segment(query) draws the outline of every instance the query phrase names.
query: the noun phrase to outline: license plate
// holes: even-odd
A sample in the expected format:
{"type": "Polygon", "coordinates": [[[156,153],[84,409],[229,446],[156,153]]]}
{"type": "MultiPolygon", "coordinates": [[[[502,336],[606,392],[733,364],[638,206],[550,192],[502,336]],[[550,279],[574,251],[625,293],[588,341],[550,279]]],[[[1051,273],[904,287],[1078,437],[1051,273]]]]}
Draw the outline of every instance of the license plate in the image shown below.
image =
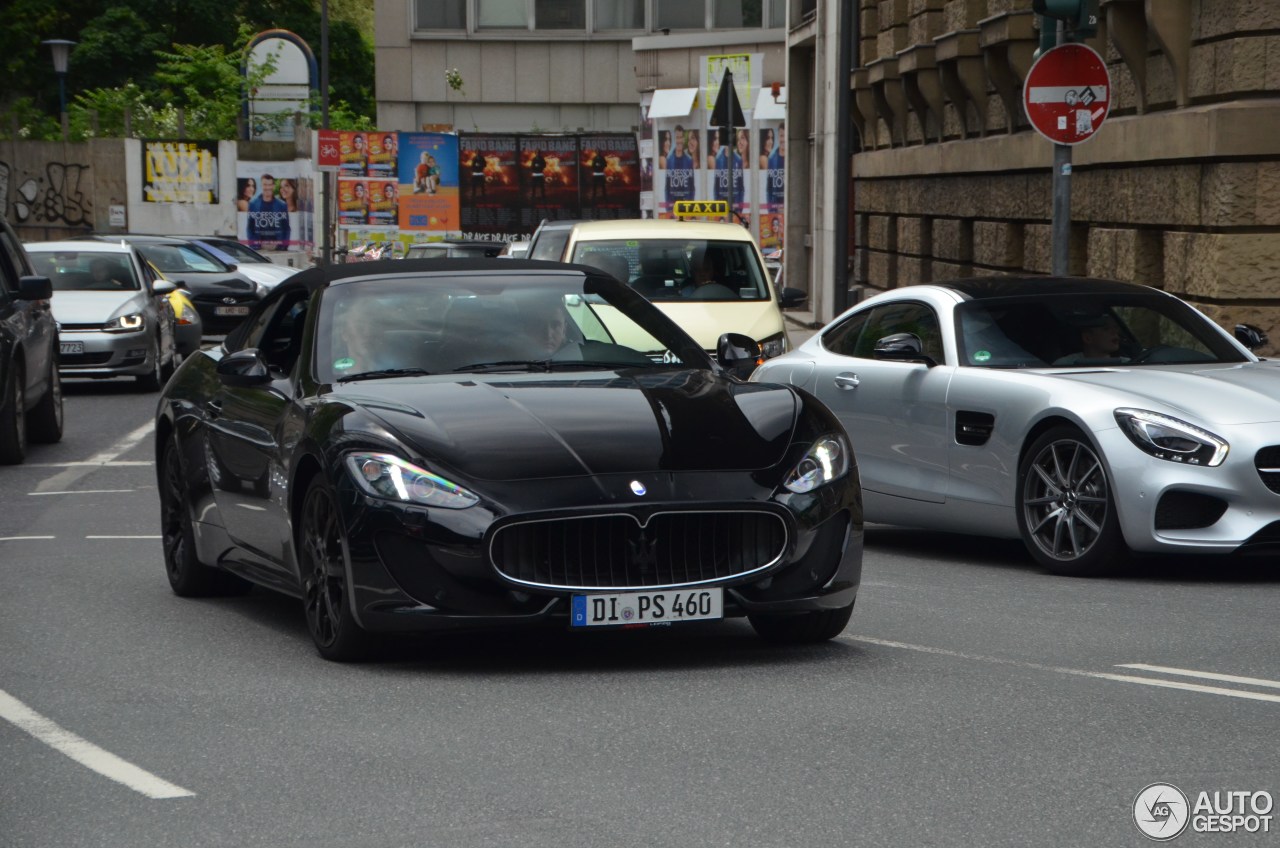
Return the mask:
{"type": "Polygon", "coordinates": [[[717,620],[723,618],[723,589],[715,588],[676,591],[575,595],[572,599],[571,627],[606,626],[650,625],[699,620],[717,620]]]}
{"type": "Polygon", "coordinates": [[[215,307],[214,314],[218,316],[241,316],[248,315],[250,311],[250,307],[246,306],[220,306],[215,307]]]}
{"type": "Polygon", "coordinates": [[[83,342],[79,341],[62,341],[60,344],[60,353],[69,355],[78,354],[83,354],[83,342]]]}

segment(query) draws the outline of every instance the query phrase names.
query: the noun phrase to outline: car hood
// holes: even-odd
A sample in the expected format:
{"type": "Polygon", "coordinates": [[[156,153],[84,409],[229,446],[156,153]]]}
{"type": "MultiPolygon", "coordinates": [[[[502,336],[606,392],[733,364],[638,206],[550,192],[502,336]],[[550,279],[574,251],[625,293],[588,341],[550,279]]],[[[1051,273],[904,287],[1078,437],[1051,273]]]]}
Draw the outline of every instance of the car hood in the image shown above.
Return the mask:
{"type": "Polygon", "coordinates": [[[237,266],[237,271],[252,281],[260,283],[270,287],[275,285],[297,273],[299,269],[291,267],[278,265],[271,263],[242,263],[237,266]]]}
{"type": "Polygon", "coordinates": [[[1261,363],[1125,367],[1074,372],[1056,372],[1061,379],[1088,384],[1113,393],[1117,405],[1149,408],[1156,411],[1168,409],[1196,421],[1212,424],[1233,425],[1280,421],[1280,368],[1273,368],[1261,363]]]}
{"type": "Polygon", "coordinates": [[[144,293],[140,291],[56,291],[50,303],[56,321],[62,324],[80,324],[103,323],[118,314],[143,311],[146,303],[144,293]]]}
{"type": "Polygon", "coordinates": [[[476,377],[463,381],[410,378],[353,383],[336,390],[332,398],[358,405],[379,418],[410,447],[476,480],[513,480],[614,473],[751,470],[773,467],[783,460],[795,427],[799,400],[791,389],[776,385],[739,383],[706,370],[629,373],[476,377]]]}

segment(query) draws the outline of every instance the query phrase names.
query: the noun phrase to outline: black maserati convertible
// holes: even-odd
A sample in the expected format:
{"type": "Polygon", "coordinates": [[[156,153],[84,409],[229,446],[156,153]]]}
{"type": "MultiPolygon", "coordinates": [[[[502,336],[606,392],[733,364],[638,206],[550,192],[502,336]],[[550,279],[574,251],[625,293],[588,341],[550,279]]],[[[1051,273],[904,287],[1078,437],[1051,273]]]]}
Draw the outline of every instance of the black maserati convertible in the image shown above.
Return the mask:
{"type": "Polygon", "coordinates": [[[239,592],[257,584],[302,598],[307,625],[322,656],[341,661],[366,656],[381,633],[533,624],[588,629],[682,624],[745,615],[761,637],[782,642],[824,641],[840,633],[850,618],[861,575],[863,517],[857,469],[845,430],[824,406],[793,386],[740,381],[760,352],[750,337],[725,334],[715,360],[644,298],[594,268],[543,262],[481,259],[374,262],[306,270],[276,287],[218,349],[202,351],[187,360],[165,389],[158,409],[156,447],[165,564],[173,591],[184,597],[239,592]]]}

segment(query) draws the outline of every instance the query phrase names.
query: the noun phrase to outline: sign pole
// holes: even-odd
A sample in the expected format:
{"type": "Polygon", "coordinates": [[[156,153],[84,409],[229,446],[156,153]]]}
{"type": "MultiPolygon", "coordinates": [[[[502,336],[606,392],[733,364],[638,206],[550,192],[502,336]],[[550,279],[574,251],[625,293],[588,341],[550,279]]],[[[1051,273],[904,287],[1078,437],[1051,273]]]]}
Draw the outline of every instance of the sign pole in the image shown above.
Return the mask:
{"type": "Polygon", "coordinates": [[[1069,272],[1069,249],[1071,214],[1072,145],[1055,144],[1052,187],[1052,275],[1057,276],[1067,276],[1069,272]]]}

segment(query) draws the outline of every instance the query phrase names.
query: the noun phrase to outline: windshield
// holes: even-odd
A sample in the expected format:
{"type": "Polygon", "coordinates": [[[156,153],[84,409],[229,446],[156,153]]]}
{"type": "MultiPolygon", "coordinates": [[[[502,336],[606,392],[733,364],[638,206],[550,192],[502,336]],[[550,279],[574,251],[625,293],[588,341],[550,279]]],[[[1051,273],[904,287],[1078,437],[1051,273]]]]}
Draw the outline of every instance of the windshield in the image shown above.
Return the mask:
{"type": "Polygon", "coordinates": [[[957,334],[961,365],[1006,368],[1077,367],[1182,363],[1242,362],[1248,359],[1205,317],[1182,301],[1156,293],[1086,293],[1013,298],[993,298],[970,301],[957,308],[957,334]]]}
{"type": "Polygon", "coordinates": [[[216,259],[210,254],[192,245],[146,244],[138,246],[138,250],[151,262],[165,274],[191,272],[222,273],[230,270],[227,266],[216,259]]]}
{"type": "Polygon", "coordinates": [[[226,240],[217,240],[209,243],[211,247],[225,254],[238,263],[270,263],[270,260],[248,247],[237,242],[226,240]]]}
{"type": "Polygon", "coordinates": [[[49,277],[55,291],[135,291],[140,289],[140,285],[128,256],[117,252],[71,251],[43,252],[30,251],[31,260],[38,273],[49,277]]]}
{"type": "Polygon", "coordinates": [[[323,295],[317,330],[317,376],[327,382],[415,373],[444,374],[606,368],[710,367],[710,360],[686,334],[644,300],[612,281],[555,274],[538,276],[412,276],[354,281],[331,286],[323,295]]]}
{"type": "Polygon", "coordinates": [[[600,268],[629,285],[643,296],[654,302],[677,302],[687,300],[765,301],[771,298],[770,290],[753,244],[742,241],[709,241],[701,239],[619,239],[606,241],[586,241],[576,243],[571,261],[600,268]]]}

